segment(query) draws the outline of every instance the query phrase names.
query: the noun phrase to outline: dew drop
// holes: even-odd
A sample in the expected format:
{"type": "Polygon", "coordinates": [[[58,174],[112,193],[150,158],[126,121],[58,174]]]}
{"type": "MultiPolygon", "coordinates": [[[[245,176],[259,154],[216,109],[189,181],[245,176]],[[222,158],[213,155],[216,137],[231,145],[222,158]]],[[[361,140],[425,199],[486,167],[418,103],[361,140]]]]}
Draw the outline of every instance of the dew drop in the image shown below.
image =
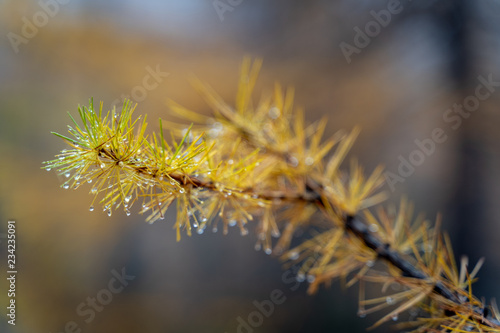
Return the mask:
{"type": "Polygon", "coordinates": [[[276,107],[272,107],[269,111],[269,117],[273,119],[277,119],[281,114],[280,109],[276,107]]]}
{"type": "Polygon", "coordinates": [[[395,304],[395,300],[391,297],[389,295],[386,299],[387,304],[391,305],[395,304]]]}
{"type": "Polygon", "coordinates": [[[240,231],[241,236],[245,236],[248,235],[249,232],[248,229],[245,228],[240,231]]]}
{"type": "Polygon", "coordinates": [[[94,211],[94,206],[90,206],[89,209],[89,211],[92,211],[90,212],[94,211]]]}
{"type": "Polygon", "coordinates": [[[129,211],[127,208],[126,213],[126,215],[129,216],[131,215],[130,209],[129,211]]]}
{"type": "Polygon", "coordinates": [[[299,273],[296,278],[297,282],[304,282],[305,280],[305,274],[303,273],[299,273]]]}
{"type": "Polygon", "coordinates": [[[270,255],[272,253],[272,249],[271,248],[267,248],[264,250],[265,254],[270,255]]]}
{"type": "Polygon", "coordinates": [[[370,232],[374,233],[378,232],[379,228],[377,224],[371,224],[369,227],[370,232]]]}
{"type": "Polygon", "coordinates": [[[181,194],[185,193],[185,192],[184,188],[180,188],[179,191],[181,194]]]}
{"type": "Polygon", "coordinates": [[[65,189],[69,189],[70,185],[69,187],[69,184],[64,184],[63,187],[65,189]]]}
{"type": "Polygon", "coordinates": [[[309,166],[313,164],[314,163],[314,159],[311,157],[307,157],[305,160],[305,164],[309,166]]]}
{"type": "Polygon", "coordinates": [[[294,167],[297,167],[298,165],[298,160],[295,156],[291,156],[293,157],[290,157],[290,162],[289,160],[290,164],[294,167]]]}
{"type": "Polygon", "coordinates": [[[309,283],[313,283],[315,280],[315,276],[313,275],[307,275],[307,282],[309,283]]]}
{"type": "Polygon", "coordinates": [[[105,164],[103,163],[101,163],[100,166],[103,170],[105,168],[105,164]]]}
{"type": "Polygon", "coordinates": [[[107,214],[109,216],[113,215],[112,214],[112,213],[111,209],[108,209],[107,214]]]}
{"type": "Polygon", "coordinates": [[[221,131],[223,128],[223,127],[222,123],[218,122],[215,122],[213,125],[213,129],[214,127],[217,131],[221,131]]]}
{"type": "Polygon", "coordinates": [[[393,316],[392,317],[393,322],[394,321],[398,321],[398,315],[397,314],[393,316]]]}
{"type": "Polygon", "coordinates": [[[257,244],[255,244],[254,248],[256,251],[260,251],[261,250],[261,246],[258,242],[257,244]]]}
{"type": "Polygon", "coordinates": [[[92,183],[92,179],[90,177],[88,180],[87,178],[87,183],[92,183]]]}
{"type": "Polygon", "coordinates": [[[68,178],[72,175],[68,172],[64,174],[66,178],[68,178]]]}
{"type": "Polygon", "coordinates": [[[395,282],[391,284],[391,289],[395,291],[399,291],[401,289],[401,285],[399,283],[395,282]]]}
{"type": "Polygon", "coordinates": [[[50,168],[46,168],[46,171],[51,171],[51,168],[49,167],[50,168]]]}
{"type": "Polygon", "coordinates": [[[299,258],[299,253],[297,251],[293,251],[289,253],[288,256],[290,260],[295,260],[299,258]]]}
{"type": "Polygon", "coordinates": [[[366,316],[366,311],[362,310],[359,310],[357,314],[358,314],[358,317],[363,318],[367,317],[366,316]]]}
{"type": "Polygon", "coordinates": [[[275,238],[278,238],[280,236],[280,232],[278,230],[275,230],[271,231],[271,236],[275,238]]]}
{"type": "Polygon", "coordinates": [[[375,265],[375,261],[373,260],[369,260],[366,262],[366,266],[371,268],[372,267],[375,265]]]}
{"type": "Polygon", "coordinates": [[[212,231],[213,233],[217,233],[218,229],[217,227],[213,227],[212,231]]]}
{"type": "Polygon", "coordinates": [[[125,166],[124,165],[123,161],[121,161],[117,164],[121,167],[125,166]]]}
{"type": "Polygon", "coordinates": [[[91,189],[91,193],[94,194],[96,194],[98,190],[95,186],[94,188],[91,189]]]}
{"type": "Polygon", "coordinates": [[[232,227],[236,225],[237,223],[237,221],[233,219],[229,221],[228,224],[231,228],[232,227]]]}
{"type": "Polygon", "coordinates": [[[203,234],[204,232],[204,228],[198,228],[197,231],[198,234],[203,234]]]}
{"type": "Polygon", "coordinates": [[[127,195],[124,199],[126,203],[130,202],[131,198],[132,200],[132,195],[127,195]]]}
{"type": "Polygon", "coordinates": [[[208,219],[204,216],[201,218],[202,223],[203,222],[207,222],[208,219]]]}
{"type": "Polygon", "coordinates": [[[234,164],[234,160],[232,159],[230,159],[226,162],[230,165],[234,164]]]}

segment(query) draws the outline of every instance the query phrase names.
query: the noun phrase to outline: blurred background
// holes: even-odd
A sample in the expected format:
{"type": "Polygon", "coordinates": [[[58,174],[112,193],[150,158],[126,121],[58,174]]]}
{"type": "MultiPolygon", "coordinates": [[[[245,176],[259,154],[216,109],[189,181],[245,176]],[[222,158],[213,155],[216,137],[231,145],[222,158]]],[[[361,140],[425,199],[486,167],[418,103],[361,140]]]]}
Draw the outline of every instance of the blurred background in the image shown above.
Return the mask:
{"type": "MultiPolygon", "coordinates": [[[[6,293],[6,235],[8,218],[17,220],[17,326],[7,325],[5,315],[0,316],[0,332],[109,332],[234,332],[256,309],[254,301],[268,300],[276,288],[287,298],[255,328],[240,328],[239,332],[364,332],[379,316],[357,317],[357,288],[342,291],[338,282],[314,295],[306,295],[306,282],[297,288],[278,259],[253,250],[255,236],[241,237],[235,228],[228,236],[210,233],[185,237],[177,244],[173,228],[174,214],[153,225],[144,223],[145,216],[118,212],[109,217],[99,209],[88,212],[92,198],[85,190],[65,192],[56,174],[40,170],[41,162],[52,159],[66,145],[49,131],[65,133],[70,120],[66,112],[76,113],[78,105],[86,105],[90,97],[108,107],[120,104],[125,95],[138,102],[137,113],[148,114],[151,130],[158,130],[156,118],[170,119],[165,102],[168,97],[194,110],[209,111],[188,82],[192,74],[213,86],[229,103],[234,101],[240,63],[246,55],[265,59],[256,92],[271,90],[275,81],[296,88],[296,104],[305,107],[308,122],[328,116],[327,135],[359,124],[363,130],[350,156],[355,156],[370,170],[382,163],[388,171],[401,177],[384,186],[395,203],[405,194],[415,202],[416,210],[425,212],[432,219],[442,211],[445,229],[450,233],[458,257],[466,254],[474,264],[482,255],[487,259],[475,288],[477,296],[500,298],[500,129],[500,0],[387,1],[197,0],[182,1],[94,0],[5,0],[0,2],[0,185],[0,306],[3,314],[8,301],[6,293]],[[415,141],[431,138],[434,129],[441,129],[445,136],[427,156],[414,152],[419,149],[415,141]],[[108,293],[110,279],[125,272],[129,278],[121,293],[108,293]],[[397,168],[411,157],[418,163],[411,174],[402,178],[397,168]],[[92,311],[88,301],[97,297],[107,304],[92,311]],[[466,102],[471,112],[457,109],[466,102]],[[480,89],[481,100],[473,98],[480,89]]],[[[386,325],[376,332],[388,331],[386,325]]]]}

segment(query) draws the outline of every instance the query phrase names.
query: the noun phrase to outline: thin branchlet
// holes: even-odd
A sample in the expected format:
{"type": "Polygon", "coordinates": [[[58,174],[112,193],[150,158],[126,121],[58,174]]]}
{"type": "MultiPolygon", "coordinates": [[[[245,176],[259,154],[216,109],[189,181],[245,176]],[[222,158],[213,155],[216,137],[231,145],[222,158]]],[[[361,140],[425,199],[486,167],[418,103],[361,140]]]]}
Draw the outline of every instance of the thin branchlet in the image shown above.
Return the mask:
{"type": "Polygon", "coordinates": [[[415,332],[500,332],[499,312],[473,296],[471,285],[475,281],[481,262],[470,272],[465,258],[458,268],[447,236],[420,215],[414,218],[412,205],[404,198],[398,206],[382,206],[385,196],[379,189],[383,183],[382,168],[377,168],[368,176],[354,159],[347,172],[341,167],[359,132],[357,128],[348,133],[339,132],[326,141],[322,139],[326,120],[310,125],[306,124],[303,112],[293,106],[293,90],[276,85],[273,93],[254,106],[252,95],[260,63],[244,59],[235,108],[228,105],[208,86],[196,81],[194,85],[214,111],[208,116],[191,111],[174,102],[169,103],[171,110],[192,126],[160,121],[160,133],[146,134],[146,117],[134,118],[132,105],[127,101],[120,112],[113,110],[104,114],[102,103],[97,109],[91,100],[90,106],[79,108],[80,124],[72,118],[68,136],[56,134],[70,145],[46,165],[45,170],[57,169],[67,179],[61,187],[76,189],[88,184],[94,197],[90,210],[95,210],[94,204],[97,199],[109,216],[117,209],[123,209],[129,216],[134,206],[140,205],[140,213],[150,213],[146,220],[151,223],[163,219],[169,206],[176,201],[177,216],[174,226],[179,240],[183,230],[190,236],[193,230],[202,233],[209,225],[215,232],[221,221],[226,234],[231,226],[238,226],[242,235],[248,234],[247,225],[254,220],[257,237],[256,249],[279,255],[286,261],[303,263],[296,277],[300,281],[308,279],[311,292],[339,277],[349,286],[359,283],[360,289],[359,316],[385,309],[389,311],[373,326],[398,318],[404,312],[410,312],[410,320],[397,325],[402,328],[412,327],[415,332]],[[291,240],[296,231],[313,226],[316,234],[290,250],[291,240]],[[378,298],[366,298],[365,292],[367,284],[378,284],[386,295],[378,298]],[[171,140],[165,140],[163,126],[168,127],[173,135],[171,140]],[[398,292],[392,293],[387,288],[395,285],[398,292]]]}

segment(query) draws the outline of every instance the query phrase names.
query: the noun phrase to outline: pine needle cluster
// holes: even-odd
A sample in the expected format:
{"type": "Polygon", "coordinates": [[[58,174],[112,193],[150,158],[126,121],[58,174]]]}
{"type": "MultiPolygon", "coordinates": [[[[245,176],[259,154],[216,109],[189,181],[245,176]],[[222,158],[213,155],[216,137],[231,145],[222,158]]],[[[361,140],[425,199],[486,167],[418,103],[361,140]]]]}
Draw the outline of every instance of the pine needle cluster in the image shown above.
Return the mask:
{"type": "Polygon", "coordinates": [[[69,146],[43,167],[47,170],[55,169],[66,178],[61,187],[68,189],[88,188],[94,198],[89,209],[93,211],[98,202],[108,215],[123,209],[128,216],[136,206],[141,213],[148,213],[147,221],[151,223],[164,218],[168,208],[174,204],[177,214],[174,226],[179,241],[182,233],[202,233],[208,228],[216,232],[220,227],[225,235],[235,225],[243,236],[248,234],[248,225],[253,222],[257,236],[256,249],[280,256],[286,262],[303,263],[296,280],[308,280],[310,293],[316,292],[320,286],[339,278],[346,286],[359,285],[359,317],[381,310],[384,314],[373,326],[389,321],[398,321],[398,327],[416,332],[500,332],[500,316],[495,304],[489,305],[473,296],[471,288],[482,262],[469,272],[467,260],[463,258],[458,268],[448,237],[440,232],[439,221],[432,223],[420,215],[414,217],[412,205],[404,199],[397,205],[384,206],[385,197],[380,188],[383,183],[382,167],[367,174],[354,159],[345,171],[343,163],[359,132],[357,128],[347,132],[339,132],[323,141],[326,119],[310,124],[305,123],[303,110],[294,106],[294,90],[276,85],[273,93],[254,104],[253,91],[262,62],[245,59],[242,66],[235,106],[230,106],[207,85],[196,81],[194,85],[213,111],[211,115],[202,115],[169,100],[170,110],[191,126],[159,120],[160,133],[146,134],[146,116],[134,117],[134,109],[128,101],[120,111],[103,112],[102,102],[97,108],[91,100],[89,107],[79,107],[80,124],[70,115],[73,124],[69,128],[69,136],[53,133],[66,141],[69,146]],[[292,239],[297,230],[312,229],[315,235],[290,249],[292,239]],[[383,297],[370,298],[366,295],[377,284],[383,293],[383,297]],[[168,128],[169,139],[165,138],[164,128],[168,128]]]}

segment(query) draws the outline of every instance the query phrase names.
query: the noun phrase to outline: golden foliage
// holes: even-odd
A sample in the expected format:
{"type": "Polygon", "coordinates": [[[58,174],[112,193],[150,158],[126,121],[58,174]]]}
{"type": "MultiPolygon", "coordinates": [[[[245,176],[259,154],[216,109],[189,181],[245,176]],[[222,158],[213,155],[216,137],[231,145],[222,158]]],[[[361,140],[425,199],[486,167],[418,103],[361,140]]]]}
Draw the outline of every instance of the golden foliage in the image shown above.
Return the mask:
{"type": "Polygon", "coordinates": [[[146,135],[146,119],[134,118],[130,104],[126,103],[119,114],[115,109],[104,114],[102,103],[97,110],[91,101],[89,107],[78,108],[82,126],[74,120],[69,129],[70,136],[57,135],[67,141],[71,148],[64,150],[44,167],[48,170],[55,168],[68,179],[61,187],[76,189],[87,183],[107,213],[122,207],[128,215],[135,204],[142,204],[141,213],[150,212],[147,222],[163,219],[170,205],[176,202],[177,218],[174,226],[179,240],[183,230],[190,236],[194,227],[201,234],[209,225],[216,231],[218,222],[222,222],[224,233],[237,224],[242,235],[247,235],[247,223],[256,219],[257,249],[263,248],[267,254],[281,254],[284,260],[304,263],[296,278],[310,282],[309,292],[315,292],[322,285],[338,277],[349,286],[359,282],[360,290],[359,312],[361,316],[380,310],[388,311],[374,326],[390,320],[397,320],[403,312],[409,311],[414,318],[400,326],[413,326],[416,332],[499,332],[498,311],[494,311],[495,318],[485,310],[487,305],[473,296],[470,288],[479,268],[468,274],[466,261],[457,269],[448,238],[421,216],[413,217],[413,207],[404,199],[398,207],[383,208],[379,204],[385,199],[384,194],[378,190],[383,182],[381,166],[367,176],[354,159],[348,173],[340,168],[359,132],[357,128],[348,133],[340,132],[323,141],[326,119],[307,125],[302,110],[294,108],[294,89],[283,90],[277,83],[272,94],[254,105],[252,96],[261,62],[244,59],[235,107],[230,106],[207,85],[195,81],[194,85],[214,111],[210,117],[189,110],[174,102],[169,102],[170,109],[185,121],[191,122],[192,126],[160,121],[160,134],[146,135]],[[296,229],[312,226],[316,235],[293,249],[289,247],[296,229]],[[381,286],[384,297],[365,298],[367,284],[381,286]],[[166,141],[163,130],[165,124],[173,137],[166,141]]]}

